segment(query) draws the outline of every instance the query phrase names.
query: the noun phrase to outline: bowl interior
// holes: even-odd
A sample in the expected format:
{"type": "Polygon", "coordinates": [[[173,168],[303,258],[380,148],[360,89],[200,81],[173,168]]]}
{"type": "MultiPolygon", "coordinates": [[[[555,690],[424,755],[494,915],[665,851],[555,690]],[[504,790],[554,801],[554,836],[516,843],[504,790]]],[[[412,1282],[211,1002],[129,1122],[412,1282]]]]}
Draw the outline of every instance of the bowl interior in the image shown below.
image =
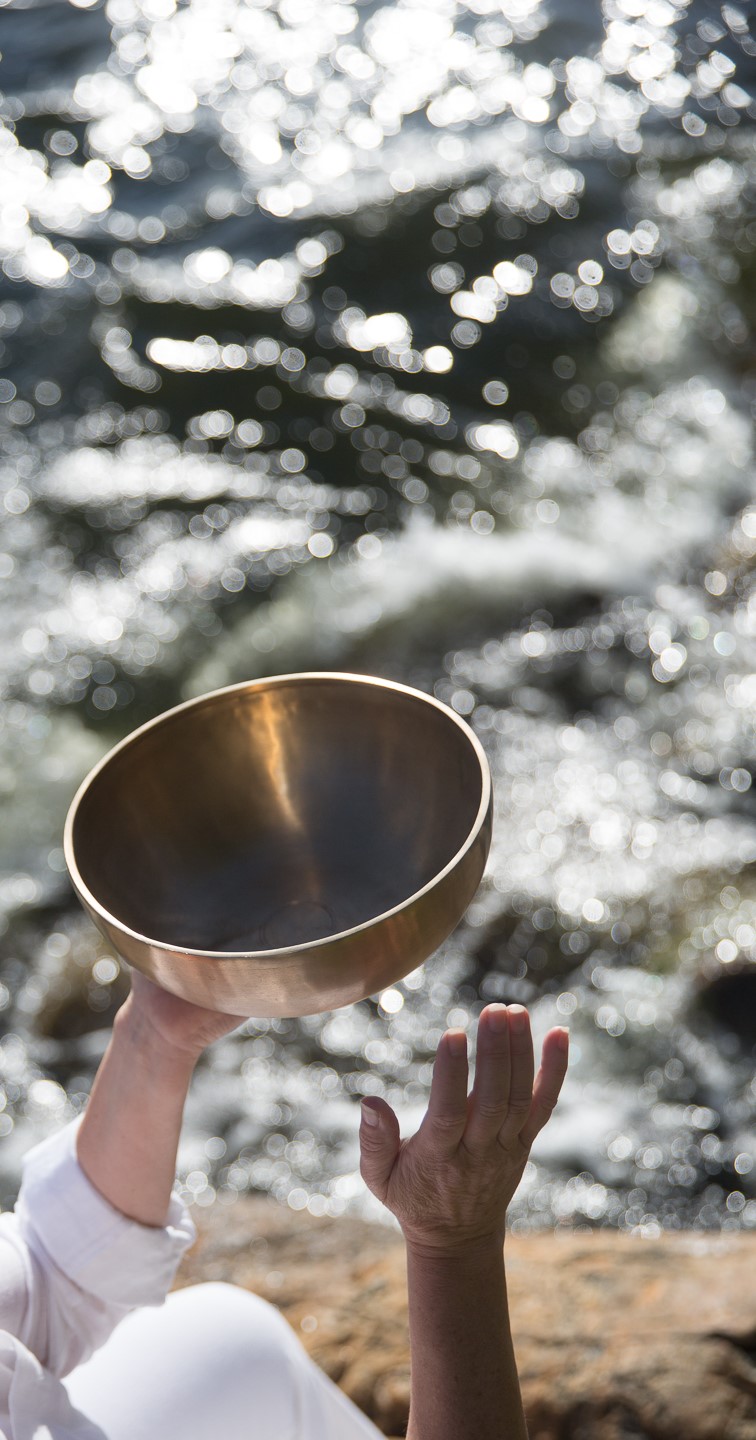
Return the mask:
{"type": "Polygon", "coordinates": [[[220,952],[264,951],[310,942],[362,924],[402,903],[444,869],[469,837],[479,810],[484,782],[479,759],[464,729],[447,713],[412,693],[339,678],[311,676],[218,693],[171,715],[136,735],[109,758],[84,791],[73,818],[71,842],[80,877],[98,904],[126,928],[171,947],[220,952]]]}

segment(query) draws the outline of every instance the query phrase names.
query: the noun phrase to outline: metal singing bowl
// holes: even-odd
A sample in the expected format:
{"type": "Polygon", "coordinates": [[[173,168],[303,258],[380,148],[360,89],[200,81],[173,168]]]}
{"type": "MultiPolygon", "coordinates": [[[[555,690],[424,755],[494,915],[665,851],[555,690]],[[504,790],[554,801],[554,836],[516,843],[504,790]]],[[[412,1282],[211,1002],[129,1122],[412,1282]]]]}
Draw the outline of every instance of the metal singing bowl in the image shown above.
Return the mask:
{"type": "Polygon", "coordinates": [[[113,749],[85,780],[66,818],[64,851],[73,886],[95,923],[123,958],[167,990],[195,1003],[239,1016],[278,1017],[317,1013],[360,1000],[404,976],[432,954],[458,923],[479,885],[490,845],[492,800],[489,768],[477,737],[453,711],[425,694],[398,684],[356,675],[307,672],[234,685],[174,708],[140,728],[113,749]]]}

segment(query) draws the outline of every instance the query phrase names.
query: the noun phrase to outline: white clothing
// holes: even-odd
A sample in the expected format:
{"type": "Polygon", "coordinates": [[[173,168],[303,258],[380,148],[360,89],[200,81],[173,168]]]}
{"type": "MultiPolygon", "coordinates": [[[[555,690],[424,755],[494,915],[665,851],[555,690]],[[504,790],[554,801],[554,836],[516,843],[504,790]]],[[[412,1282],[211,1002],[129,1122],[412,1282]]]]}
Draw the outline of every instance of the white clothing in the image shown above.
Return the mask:
{"type": "Polygon", "coordinates": [[[202,1286],[173,1294],[161,1312],[142,1308],[162,1306],[183,1252],[196,1236],[190,1217],[178,1197],[173,1195],[165,1228],[144,1227],[115,1210],[88,1181],[75,1156],[76,1121],[31,1151],[26,1158],[22,1186],[14,1214],[0,1215],[0,1440],[211,1440],[356,1440],[380,1433],[311,1362],[281,1315],[257,1297],[223,1284],[202,1286]]]}
{"type": "Polygon", "coordinates": [[[111,1440],[384,1440],[379,1431],[311,1361],[279,1311],[257,1296],[228,1284],[210,1283],[172,1293],[163,1310],[140,1310],[126,1319],[101,1351],[64,1381],[73,1404],[97,1426],[96,1436],[111,1440]]]}

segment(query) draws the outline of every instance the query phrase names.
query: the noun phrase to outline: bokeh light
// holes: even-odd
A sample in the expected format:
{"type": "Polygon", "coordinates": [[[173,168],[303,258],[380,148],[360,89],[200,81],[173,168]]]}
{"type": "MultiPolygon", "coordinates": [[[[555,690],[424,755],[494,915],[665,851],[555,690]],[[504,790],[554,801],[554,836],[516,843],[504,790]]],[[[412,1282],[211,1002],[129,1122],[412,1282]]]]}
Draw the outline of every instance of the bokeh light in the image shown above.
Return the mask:
{"type": "Polygon", "coordinates": [[[66,806],[85,771],[135,724],[200,691],[257,675],[318,667],[377,672],[433,691],[475,727],[494,769],[498,813],[489,873],[463,924],[434,960],[357,1007],[299,1021],[251,1020],[198,1069],[180,1161],[187,1201],[202,1208],[256,1189],[309,1214],[378,1213],[358,1176],[356,1134],[359,1096],[385,1095],[409,1132],[424,1114],[436,1045],[447,1024],[468,1030],[489,999],[527,1003],[538,1040],[552,1022],[571,1026],[572,1066],[560,1108],[533,1152],[512,1214],[515,1228],[756,1228],[756,1029],[755,597],[751,335],[756,217],[752,142],[756,43],[751,16],[735,5],[705,13],[668,0],[607,0],[591,20],[538,0],[257,1],[76,0],[58,7],[59,46],[46,48],[34,31],[36,13],[10,1],[0,116],[0,609],[0,783],[5,807],[0,875],[0,1171],[7,1205],[26,1144],[83,1107],[105,1030],[128,986],[125,970],[71,905],[60,846],[66,806]]]}

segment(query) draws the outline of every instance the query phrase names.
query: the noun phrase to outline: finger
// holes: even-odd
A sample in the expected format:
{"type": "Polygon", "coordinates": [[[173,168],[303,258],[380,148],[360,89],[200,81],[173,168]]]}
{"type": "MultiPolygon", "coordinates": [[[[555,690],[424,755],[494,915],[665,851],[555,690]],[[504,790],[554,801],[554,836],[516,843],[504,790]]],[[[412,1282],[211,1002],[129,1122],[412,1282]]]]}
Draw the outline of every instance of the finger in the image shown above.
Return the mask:
{"type": "Polygon", "coordinates": [[[520,1135],[520,1140],[529,1149],[537,1135],[549,1119],[556,1105],[568,1067],[569,1033],[563,1026],[549,1031],[544,1040],[541,1063],[534,1087],[530,1111],[520,1135]]]}
{"type": "Polygon", "coordinates": [[[473,1152],[484,1148],[495,1140],[508,1114],[510,1093],[510,1041],[507,1008],[501,1004],[487,1005],[479,1018],[475,1079],[468,1106],[468,1118],[463,1141],[465,1148],[473,1152]]]}
{"type": "Polygon", "coordinates": [[[383,1201],[386,1195],[390,1176],[400,1149],[400,1131],[398,1119],[388,1103],[376,1096],[362,1101],[359,1137],[361,1159],[360,1170],[363,1179],[369,1190],[379,1199],[383,1201]]]}
{"type": "Polygon", "coordinates": [[[450,1030],[443,1035],[439,1045],[434,1066],[428,1109],[418,1133],[424,1144],[429,1141],[438,1153],[452,1153],[458,1146],[464,1133],[467,1117],[467,1094],[468,1072],[466,1034],[460,1030],[450,1030]]]}
{"type": "Polygon", "coordinates": [[[533,1046],[528,1012],[522,1005],[511,1005],[508,1009],[511,1078],[507,1116],[498,1133],[498,1142],[505,1147],[518,1136],[527,1119],[532,1102],[534,1067],[533,1046]]]}

